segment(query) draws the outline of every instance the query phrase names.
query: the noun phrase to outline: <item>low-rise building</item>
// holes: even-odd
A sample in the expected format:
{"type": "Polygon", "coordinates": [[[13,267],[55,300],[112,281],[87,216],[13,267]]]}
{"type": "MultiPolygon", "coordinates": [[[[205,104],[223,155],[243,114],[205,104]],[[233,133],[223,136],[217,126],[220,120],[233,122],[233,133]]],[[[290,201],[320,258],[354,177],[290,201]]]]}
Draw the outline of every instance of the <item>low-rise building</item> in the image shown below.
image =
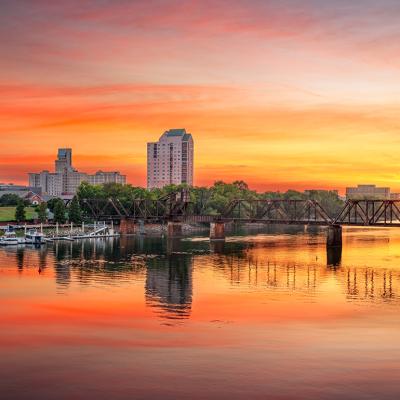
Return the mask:
{"type": "Polygon", "coordinates": [[[11,183],[8,184],[0,183],[0,199],[4,195],[10,194],[18,196],[19,198],[28,202],[35,205],[39,204],[43,201],[41,188],[39,187],[20,185],[15,185],[11,183]]]}
{"type": "Polygon", "coordinates": [[[378,187],[375,185],[369,184],[367,185],[357,185],[357,187],[350,187],[346,188],[346,199],[350,199],[354,200],[361,199],[359,200],[366,199],[390,199],[390,187],[378,187]]]}

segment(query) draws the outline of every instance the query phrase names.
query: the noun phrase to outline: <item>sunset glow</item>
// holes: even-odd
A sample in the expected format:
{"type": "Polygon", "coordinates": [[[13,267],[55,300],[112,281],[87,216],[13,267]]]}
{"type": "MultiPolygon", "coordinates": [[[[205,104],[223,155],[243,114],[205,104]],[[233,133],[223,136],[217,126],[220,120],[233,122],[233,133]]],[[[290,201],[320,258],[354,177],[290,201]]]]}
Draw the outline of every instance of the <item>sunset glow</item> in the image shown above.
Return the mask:
{"type": "Polygon", "coordinates": [[[372,183],[391,187],[393,191],[400,191],[400,158],[396,150],[399,144],[400,43],[399,2],[390,0],[353,2],[338,0],[329,2],[308,0],[271,2],[267,1],[148,1],[144,2],[71,0],[67,2],[10,0],[1,2],[0,29],[2,47],[0,88],[2,95],[0,101],[0,181],[27,183],[27,171],[51,169],[58,147],[73,147],[75,167],[89,173],[100,169],[117,170],[127,175],[129,184],[144,186],[146,181],[146,142],[156,140],[166,129],[183,127],[193,134],[196,143],[195,164],[195,185],[208,185],[219,179],[227,181],[242,179],[258,190],[325,188],[339,189],[359,183],[372,183]]]}

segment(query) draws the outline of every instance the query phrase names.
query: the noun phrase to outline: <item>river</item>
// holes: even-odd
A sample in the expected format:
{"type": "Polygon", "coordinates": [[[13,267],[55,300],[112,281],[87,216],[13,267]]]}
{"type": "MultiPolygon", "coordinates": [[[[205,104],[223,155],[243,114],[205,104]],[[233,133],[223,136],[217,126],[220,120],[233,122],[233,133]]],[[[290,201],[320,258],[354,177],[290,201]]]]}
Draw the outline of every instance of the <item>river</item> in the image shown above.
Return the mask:
{"type": "Polygon", "coordinates": [[[49,244],[41,248],[0,248],[0,397],[6,399],[337,399],[399,399],[400,393],[400,229],[344,228],[343,251],[326,252],[325,232],[291,228],[269,229],[237,234],[222,242],[211,243],[205,236],[170,240],[154,237],[130,237],[49,244]]]}

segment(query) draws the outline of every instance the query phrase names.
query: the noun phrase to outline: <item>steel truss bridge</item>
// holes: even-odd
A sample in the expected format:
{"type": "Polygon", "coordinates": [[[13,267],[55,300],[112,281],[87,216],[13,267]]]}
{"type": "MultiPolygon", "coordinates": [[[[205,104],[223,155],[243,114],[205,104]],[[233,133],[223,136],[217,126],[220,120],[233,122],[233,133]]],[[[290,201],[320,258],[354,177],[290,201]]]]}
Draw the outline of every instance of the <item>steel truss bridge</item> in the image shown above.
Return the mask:
{"type": "Polygon", "coordinates": [[[178,191],[155,200],[149,199],[134,199],[123,203],[117,199],[81,199],[81,205],[87,215],[97,220],[117,220],[126,219],[151,222],[164,222],[168,221],[183,222],[232,222],[301,225],[338,226],[342,225],[365,226],[393,226],[400,227],[400,200],[348,200],[336,216],[329,215],[318,201],[310,199],[305,200],[287,199],[262,199],[252,200],[236,199],[230,202],[220,214],[214,215],[209,215],[203,212],[206,207],[193,204],[190,200],[187,191],[178,191]]]}

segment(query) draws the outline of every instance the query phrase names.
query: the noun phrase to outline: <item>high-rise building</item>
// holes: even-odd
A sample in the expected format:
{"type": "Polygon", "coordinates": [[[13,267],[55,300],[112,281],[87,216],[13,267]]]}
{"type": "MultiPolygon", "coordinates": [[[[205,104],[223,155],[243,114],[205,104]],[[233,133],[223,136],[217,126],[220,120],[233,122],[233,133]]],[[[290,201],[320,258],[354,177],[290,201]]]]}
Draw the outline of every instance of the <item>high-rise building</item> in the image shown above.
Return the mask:
{"type": "Polygon", "coordinates": [[[147,186],[149,189],[154,188],[161,188],[172,183],[178,185],[184,183],[189,185],[193,185],[193,169],[194,147],[194,142],[191,134],[187,133],[185,129],[170,129],[161,136],[158,142],[147,143],[147,186]]]}
{"type": "Polygon", "coordinates": [[[36,173],[29,173],[29,185],[33,187],[41,188],[43,194],[51,196],[74,195],[76,192],[80,184],[85,181],[91,184],[117,183],[126,184],[126,176],[121,174],[117,171],[108,172],[98,171],[94,174],[89,174],[77,171],[72,165],[72,149],[65,148],[63,149],[58,149],[57,159],[55,161],[55,172],[50,172],[46,170],[36,173]]]}

